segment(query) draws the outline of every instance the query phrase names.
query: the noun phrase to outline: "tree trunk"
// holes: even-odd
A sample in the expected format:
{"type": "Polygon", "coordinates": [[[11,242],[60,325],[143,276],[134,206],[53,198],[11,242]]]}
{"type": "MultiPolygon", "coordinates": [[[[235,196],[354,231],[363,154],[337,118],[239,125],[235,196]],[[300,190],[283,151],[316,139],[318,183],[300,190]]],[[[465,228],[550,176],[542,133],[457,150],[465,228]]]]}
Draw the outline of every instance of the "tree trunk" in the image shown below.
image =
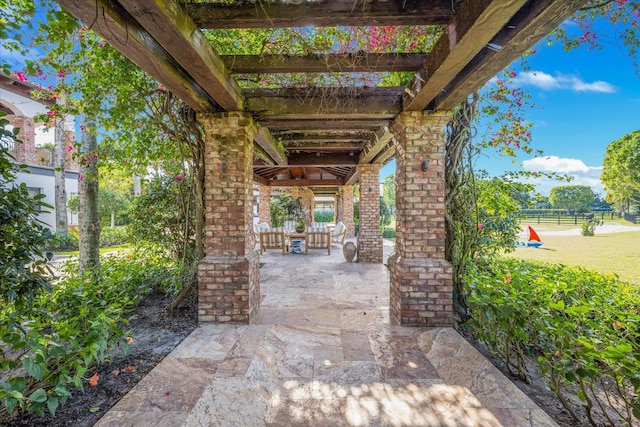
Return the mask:
{"type": "Polygon", "coordinates": [[[65,139],[64,118],[56,121],[54,143],[53,162],[55,181],[55,201],[56,233],[63,235],[67,235],[68,229],[67,204],[65,172],[65,139]]]}
{"type": "Polygon", "coordinates": [[[79,221],[79,269],[81,274],[92,273],[96,276],[100,265],[99,252],[99,246],[100,226],[98,206],[98,196],[97,139],[95,134],[96,122],[93,118],[85,117],[84,122],[85,127],[82,131],[82,144],[80,152],[80,173],[79,192],[80,198],[79,221]]]}
{"type": "Polygon", "coordinates": [[[115,228],[115,211],[111,211],[111,215],[110,216],[111,220],[110,224],[110,228],[113,229],[115,228]]]}

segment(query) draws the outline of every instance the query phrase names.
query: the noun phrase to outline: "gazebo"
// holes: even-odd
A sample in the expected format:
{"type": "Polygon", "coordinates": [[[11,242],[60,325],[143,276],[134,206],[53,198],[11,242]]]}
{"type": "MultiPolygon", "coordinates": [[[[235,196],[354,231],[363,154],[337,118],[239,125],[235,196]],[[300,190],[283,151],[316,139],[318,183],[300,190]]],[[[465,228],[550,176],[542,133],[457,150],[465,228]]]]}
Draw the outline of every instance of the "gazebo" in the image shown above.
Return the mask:
{"type": "Polygon", "coordinates": [[[354,183],[360,184],[360,228],[357,238],[359,262],[382,263],[382,238],[379,228],[379,169],[392,158],[396,158],[396,253],[389,259],[391,314],[402,325],[450,326],[453,315],[451,265],[444,257],[445,227],[445,128],[458,104],[575,12],[586,0],[291,0],[215,2],[181,2],[174,0],[58,0],[59,4],[89,26],[196,111],[205,131],[205,166],[206,256],[199,265],[199,318],[201,322],[250,322],[260,308],[259,262],[251,243],[254,181],[259,184],[261,200],[267,200],[273,186],[308,188],[311,194],[334,195],[341,219],[352,228],[354,183]],[[325,52],[295,55],[220,55],[204,35],[202,30],[256,28],[406,26],[433,26],[439,35],[429,52],[325,52]],[[413,77],[406,86],[374,86],[243,88],[235,77],[241,75],[291,73],[379,73],[383,72],[413,72],[413,77]]]}

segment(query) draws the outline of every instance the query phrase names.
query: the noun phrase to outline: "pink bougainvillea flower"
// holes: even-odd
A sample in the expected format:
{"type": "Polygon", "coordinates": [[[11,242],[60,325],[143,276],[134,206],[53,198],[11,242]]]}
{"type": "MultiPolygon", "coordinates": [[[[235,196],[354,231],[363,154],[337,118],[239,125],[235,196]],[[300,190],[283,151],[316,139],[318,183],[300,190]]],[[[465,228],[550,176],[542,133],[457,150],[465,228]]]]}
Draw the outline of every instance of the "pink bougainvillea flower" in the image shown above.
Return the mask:
{"type": "Polygon", "coordinates": [[[28,80],[27,76],[22,72],[20,71],[16,71],[15,70],[14,75],[19,81],[23,82],[27,82],[28,80]]]}
{"type": "Polygon", "coordinates": [[[504,283],[511,283],[512,279],[511,273],[508,273],[506,277],[504,279],[504,283]]]}

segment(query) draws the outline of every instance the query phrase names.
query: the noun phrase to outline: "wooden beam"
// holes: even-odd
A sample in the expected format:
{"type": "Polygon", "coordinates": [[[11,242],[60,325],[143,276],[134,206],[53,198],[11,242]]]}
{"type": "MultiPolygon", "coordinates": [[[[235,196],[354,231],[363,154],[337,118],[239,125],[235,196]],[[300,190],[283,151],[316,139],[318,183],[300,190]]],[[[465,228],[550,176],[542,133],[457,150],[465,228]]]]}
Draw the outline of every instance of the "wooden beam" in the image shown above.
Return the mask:
{"type": "Polygon", "coordinates": [[[367,163],[371,162],[374,158],[391,140],[393,136],[388,126],[384,126],[377,130],[373,139],[368,142],[364,147],[360,155],[359,163],[367,163]]]}
{"type": "Polygon", "coordinates": [[[449,26],[447,32],[440,37],[424,64],[407,88],[409,93],[404,94],[403,107],[404,111],[419,111],[424,109],[449,83],[493,38],[508,22],[515,13],[525,4],[528,0],[474,0],[463,3],[453,21],[449,26]]]}
{"type": "Polygon", "coordinates": [[[253,176],[253,181],[256,182],[261,185],[267,186],[271,185],[269,183],[270,181],[254,173],[253,176]]]}
{"type": "Polygon", "coordinates": [[[288,151],[319,151],[323,152],[330,151],[343,151],[350,152],[362,150],[364,143],[336,142],[326,140],[318,141],[317,142],[311,141],[289,142],[284,145],[288,151]]]}
{"type": "Polygon", "coordinates": [[[261,125],[268,127],[273,131],[273,129],[292,129],[298,131],[305,129],[319,130],[326,129],[338,129],[342,130],[346,129],[359,130],[369,129],[374,130],[382,126],[389,125],[390,120],[386,119],[382,120],[299,120],[276,120],[264,119],[259,121],[261,125]]]}
{"type": "Polygon", "coordinates": [[[268,186],[296,186],[300,187],[305,186],[337,186],[344,185],[344,180],[338,179],[288,179],[284,180],[268,180],[268,186]]]}
{"type": "Polygon", "coordinates": [[[256,157],[262,161],[267,165],[273,166],[275,163],[274,161],[261,146],[256,143],[255,138],[254,140],[254,158],[257,158],[256,157]]]}
{"type": "Polygon", "coordinates": [[[213,50],[210,43],[191,19],[187,16],[179,3],[174,0],[118,0],[128,11],[149,33],[154,39],[158,41],[213,99],[224,109],[228,111],[243,111],[243,99],[240,93],[240,89],[236,82],[231,79],[223,63],[213,50]]]}
{"type": "Polygon", "coordinates": [[[491,41],[494,50],[487,47],[457,76],[453,83],[437,96],[430,105],[429,110],[447,110],[452,109],[470,94],[481,87],[489,80],[519,57],[525,51],[533,46],[550,32],[575,13],[578,9],[586,4],[588,0],[545,0],[527,3],[491,41]]]}
{"type": "Polygon", "coordinates": [[[280,148],[268,129],[261,126],[260,128],[254,137],[254,142],[264,149],[274,161],[278,165],[287,165],[287,157],[282,148],[280,148]]]}
{"type": "Polygon", "coordinates": [[[290,98],[268,97],[257,97],[247,98],[247,110],[261,118],[270,117],[276,117],[280,119],[304,119],[313,118],[317,115],[322,115],[328,119],[353,118],[394,118],[401,110],[401,99],[399,95],[392,97],[342,98],[290,98]]]}
{"type": "Polygon", "coordinates": [[[345,185],[352,185],[356,184],[359,180],[359,172],[357,167],[353,167],[350,173],[345,179],[345,185]]]}
{"type": "Polygon", "coordinates": [[[38,103],[51,106],[56,104],[56,99],[48,95],[44,98],[32,95],[35,90],[38,95],[48,93],[48,92],[29,82],[21,82],[0,73],[0,90],[4,90],[38,102],[38,103]]]}
{"type": "Polygon", "coordinates": [[[342,54],[292,55],[226,55],[220,57],[227,67],[233,74],[278,73],[321,73],[344,72],[352,73],[359,72],[391,72],[414,71],[418,69],[427,57],[425,53],[412,54],[406,53],[375,53],[359,52],[342,54]]]}
{"type": "Polygon", "coordinates": [[[386,164],[396,153],[396,147],[394,143],[390,143],[373,159],[372,163],[377,164],[386,164]]]}
{"type": "Polygon", "coordinates": [[[235,5],[227,5],[220,3],[186,3],[185,8],[187,13],[201,28],[263,28],[315,26],[320,27],[350,26],[419,25],[442,25],[447,23],[454,14],[454,9],[460,1],[444,0],[417,1],[395,0],[356,3],[352,0],[339,0],[328,2],[305,2],[297,4],[274,2],[239,2],[235,5]]]}
{"type": "Polygon", "coordinates": [[[319,155],[312,153],[291,153],[289,156],[289,166],[311,166],[315,167],[332,166],[344,166],[346,165],[353,166],[357,165],[358,160],[355,156],[351,156],[347,154],[337,153],[328,153],[319,155]]]}
{"type": "Polygon", "coordinates": [[[191,107],[197,111],[214,111],[214,101],[207,93],[136,20],[114,0],[55,0],[67,11],[110,43],[125,56],[160,82],[167,88],[191,107]]]}

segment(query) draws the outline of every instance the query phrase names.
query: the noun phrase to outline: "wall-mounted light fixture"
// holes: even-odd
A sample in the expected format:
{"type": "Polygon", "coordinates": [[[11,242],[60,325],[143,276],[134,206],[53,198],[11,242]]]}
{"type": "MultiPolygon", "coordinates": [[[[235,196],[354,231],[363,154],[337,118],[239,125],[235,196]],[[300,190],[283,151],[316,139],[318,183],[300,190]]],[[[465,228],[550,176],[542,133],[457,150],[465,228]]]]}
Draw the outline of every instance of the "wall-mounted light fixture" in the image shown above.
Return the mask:
{"type": "Polygon", "coordinates": [[[227,165],[226,162],[221,162],[220,165],[220,171],[224,173],[224,171],[225,173],[227,169],[227,165]]]}
{"type": "Polygon", "coordinates": [[[423,160],[421,164],[421,170],[423,171],[427,171],[429,167],[430,164],[428,160],[423,160]]]}

